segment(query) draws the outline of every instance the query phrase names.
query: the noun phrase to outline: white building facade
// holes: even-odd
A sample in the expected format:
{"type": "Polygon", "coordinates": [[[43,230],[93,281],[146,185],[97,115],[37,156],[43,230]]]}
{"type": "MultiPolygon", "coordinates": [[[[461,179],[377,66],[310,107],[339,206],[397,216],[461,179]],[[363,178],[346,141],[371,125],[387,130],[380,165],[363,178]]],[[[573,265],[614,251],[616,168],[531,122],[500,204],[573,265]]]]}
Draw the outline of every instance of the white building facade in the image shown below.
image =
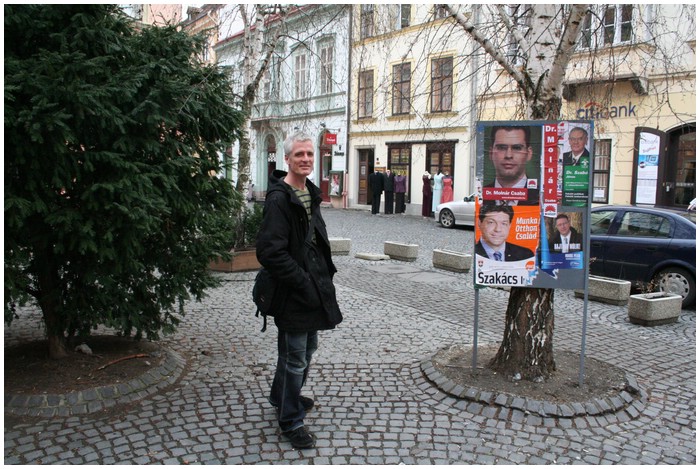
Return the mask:
{"type": "MultiPolygon", "coordinates": [[[[282,34],[269,66],[262,78],[253,110],[249,134],[251,146],[251,168],[252,196],[263,199],[267,187],[269,174],[276,169],[285,169],[283,143],[287,136],[297,131],[303,131],[314,139],[317,158],[312,179],[322,190],[326,201],[330,201],[330,182],[334,173],[342,177],[346,171],[348,90],[349,48],[349,7],[342,5],[309,5],[299,8],[293,8],[283,17],[271,17],[265,26],[265,41],[269,40],[283,28],[282,34]]],[[[238,30],[235,34],[221,40],[215,47],[219,64],[230,68],[235,82],[235,92],[242,94],[245,81],[243,76],[244,30],[238,30]]],[[[235,164],[238,147],[237,142],[230,151],[234,162],[234,173],[232,179],[236,179],[235,164]]],[[[342,204],[340,193],[335,203],[342,204]]]]}
{"type": "Polygon", "coordinates": [[[407,214],[420,215],[423,211],[423,177],[426,172],[433,177],[439,173],[453,175],[453,199],[460,200],[473,191],[472,177],[474,165],[471,134],[476,118],[471,76],[474,72],[474,63],[469,59],[475,47],[462,35],[449,33],[455,28],[445,10],[430,4],[375,5],[365,4],[353,6],[350,129],[348,196],[348,206],[358,208],[370,205],[372,196],[367,177],[377,169],[406,177],[407,183],[405,199],[407,214]]]}

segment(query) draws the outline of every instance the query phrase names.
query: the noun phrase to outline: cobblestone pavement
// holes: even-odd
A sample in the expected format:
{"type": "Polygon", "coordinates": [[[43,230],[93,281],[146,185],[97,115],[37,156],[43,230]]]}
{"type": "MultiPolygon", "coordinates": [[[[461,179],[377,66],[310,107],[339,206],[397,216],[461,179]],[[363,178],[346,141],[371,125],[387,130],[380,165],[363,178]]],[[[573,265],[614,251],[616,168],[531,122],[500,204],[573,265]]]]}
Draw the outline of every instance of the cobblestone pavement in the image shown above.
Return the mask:
{"type": "MultiPolygon", "coordinates": [[[[471,343],[474,298],[470,275],[435,270],[430,259],[434,247],[468,252],[474,231],[466,229],[444,230],[431,220],[405,216],[372,216],[366,211],[325,209],[330,236],[352,239],[351,255],[336,257],[338,272],[335,281],[345,320],[336,330],[323,332],[305,393],[317,401],[305,422],[317,438],[316,448],[297,452],[279,435],[273,410],[265,400],[274,370],[276,334],[273,326],[263,334],[250,297],[253,273],[223,274],[225,282],[204,301],[187,305],[187,313],[177,333],[163,340],[167,347],[188,361],[179,381],[130,404],[88,414],[46,418],[5,416],[5,464],[155,464],[251,464],[294,463],[325,464],[575,464],[696,464],[696,312],[684,310],[677,324],[646,328],[629,324],[625,307],[590,302],[587,335],[587,356],[613,364],[633,374],[646,394],[624,418],[584,418],[549,421],[527,412],[512,412],[505,419],[494,406],[473,406],[444,394],[425,379],[420,364],[444,346],[471,343]],[[419,256],[415,262],[361,260],[354,257],[357,252],[383,253],[384,240],[419,244],[419,256]],[[416,277],[415,268],[427,275],[416,277]]],[[[555,349],[580,350],[583,302],[568,291],[556,291],[555,349]]],[[[480,293],[479,344],[494,343],[501,339],[507,292],[488,288],[480,293]]],[[[5,333],[5,345],[36,335],[37,314],[29,311],[5,333]]]]}

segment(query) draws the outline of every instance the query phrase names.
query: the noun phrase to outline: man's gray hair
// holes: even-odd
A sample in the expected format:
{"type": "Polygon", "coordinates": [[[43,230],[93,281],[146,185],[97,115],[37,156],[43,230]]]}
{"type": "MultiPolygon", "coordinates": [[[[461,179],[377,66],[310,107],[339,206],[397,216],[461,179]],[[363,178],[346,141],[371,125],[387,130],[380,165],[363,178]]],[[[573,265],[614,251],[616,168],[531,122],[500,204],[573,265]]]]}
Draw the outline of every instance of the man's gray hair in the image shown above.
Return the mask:
{"type": "Polygon", "coordinates": [[[285,156],[288,156],[292,152],[293,146],[295,142],[299,142],[312,141],[312,137],[302,131],[298,131],[294,133],[289,135],[285,140],[283,146],[285,156]]]}

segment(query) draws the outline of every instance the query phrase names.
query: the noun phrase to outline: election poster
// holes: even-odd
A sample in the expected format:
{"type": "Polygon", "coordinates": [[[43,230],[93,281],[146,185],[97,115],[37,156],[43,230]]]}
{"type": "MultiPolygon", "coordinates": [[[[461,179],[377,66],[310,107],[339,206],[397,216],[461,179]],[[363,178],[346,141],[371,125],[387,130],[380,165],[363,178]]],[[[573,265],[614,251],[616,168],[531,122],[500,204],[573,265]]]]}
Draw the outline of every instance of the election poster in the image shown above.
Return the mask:
{"type": "Polygon", "coordinates": [[[587,215],[591,197],[590,183],[592,158],[590,154],[593,127],[592,122],[568,121],[478,122],[477,127],[476,189],[477,193],[474,257],[475,284],[479,286],[514,286],[540,288],[583,288],[587,254],[587,215]]]}

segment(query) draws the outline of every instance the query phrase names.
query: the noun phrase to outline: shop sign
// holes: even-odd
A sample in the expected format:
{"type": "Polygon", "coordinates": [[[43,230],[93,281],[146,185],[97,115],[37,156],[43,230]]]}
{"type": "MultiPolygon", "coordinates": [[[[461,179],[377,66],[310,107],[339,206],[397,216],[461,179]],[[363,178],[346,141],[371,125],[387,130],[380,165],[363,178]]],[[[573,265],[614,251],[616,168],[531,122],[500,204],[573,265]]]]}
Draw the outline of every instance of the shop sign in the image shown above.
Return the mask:
{"type": "Polygon", "coordinates": [[[333,145],[337,144],[337,134],[329,133],[325,133],[324,136],[324,145],[333,145]]]}
{"type": "Polygon", "coordinates": [[[614,119],[620,117],[637,117],[636,110],[636,105],[633,105],[630,101],[628,105],[612,106],[604,106],[598,102],[591,101],[576,111],[576,118],[588,120],[593,119],[614,119]]]}

